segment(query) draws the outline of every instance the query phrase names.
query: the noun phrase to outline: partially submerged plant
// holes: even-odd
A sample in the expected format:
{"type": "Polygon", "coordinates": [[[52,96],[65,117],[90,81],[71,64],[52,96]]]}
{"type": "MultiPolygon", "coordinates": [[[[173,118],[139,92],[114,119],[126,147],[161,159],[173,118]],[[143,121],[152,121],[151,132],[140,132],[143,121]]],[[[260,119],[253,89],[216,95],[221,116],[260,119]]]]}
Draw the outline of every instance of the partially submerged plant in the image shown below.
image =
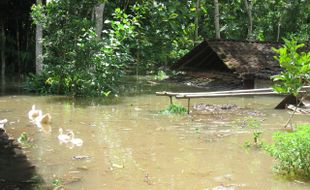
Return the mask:
{"type": "Polygon", "coordinates": [[[278,173],[290,178],[294,178],[299,177],[304,178],[310,181],[310,125],[297,126],[296,131],[288,133],[289,132],[278,132],[274,133],[273,137],[274,143],[266,148],[269,153],[276,159],[277,163],[274,168],[278,173]]]}
{"type": "Polygon", "coordinates": [[[18,137],[17,141],[21,144],[22,144],[23,147],[28,148],[32,146],[31,141],[31,139],[26,132],[24,132],[18,137]]]}
{"type": "Polygon", "coordinates": [[[249,121],[248,127],[253,130],[253,140],[255,145],[259,145],[262,143],[258,141],[260,141],[262,135],[261,124],[258,120],[251,118],[249,121]]]}
{"type": "Polygon", "coordinates": [[[52,185],[56,187],[62,186],[63,185],[63,181],[62,180],[58,178],[54,178],[52,181],[52,185]]]}
{"type": "Polygon", "coordinates": [[[161,111],[161,113],[167,114],[176,113],[174,114],[179,114],[186,113],[187,111],[187,109],[183,106],[179,104],[170,104],[166,109],[161,111]]]}
{"type": "Polygon", "coordinates": [[[261,124],[260,121],[252,117],[247,117],[242,120],[238,120],[235,125],[240,126],[244,128],[248,128],[252,131],[253,143],[247,141],[244,143],[246,147],[251,147],[253,146],[261,148],[262,144],[261,139],[263,132],[261,128],[261,124]]]}

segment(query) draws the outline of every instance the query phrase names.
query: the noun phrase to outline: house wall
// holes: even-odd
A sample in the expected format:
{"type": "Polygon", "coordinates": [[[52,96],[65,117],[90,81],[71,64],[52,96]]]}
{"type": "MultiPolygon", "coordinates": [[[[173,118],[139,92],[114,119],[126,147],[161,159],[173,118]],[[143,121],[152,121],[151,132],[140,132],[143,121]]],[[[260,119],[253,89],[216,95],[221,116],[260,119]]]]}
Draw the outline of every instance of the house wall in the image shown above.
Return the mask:
{"type": "Polygon", "coordinates": [[[261,88],[268,88],[272,87],[273,82],[270,80],[256,79],[254,81],[254,89],[261,88]]]}

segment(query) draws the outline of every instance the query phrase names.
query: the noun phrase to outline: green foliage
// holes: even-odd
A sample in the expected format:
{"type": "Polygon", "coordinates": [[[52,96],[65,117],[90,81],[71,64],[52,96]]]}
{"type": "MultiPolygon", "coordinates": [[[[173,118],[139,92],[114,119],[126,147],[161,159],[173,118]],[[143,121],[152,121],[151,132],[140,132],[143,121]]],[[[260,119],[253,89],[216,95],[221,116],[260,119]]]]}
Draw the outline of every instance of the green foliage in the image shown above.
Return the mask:
{"type": "Polygon", "coordinates": [[[253,118],[249,118],[248,121],[248,128],[250,128],[253,132],[252,131],[253,137],[253,141],[255,145],[260,145],[259,139],[260,141],[262,134],[261,127],[261,123],[257,120],[253,118]]]}
{"type": "Polygon", "coordinates": [[[62,186],[63,182],[62,180],[58,178],[54,178],[52,181],[52,185],[56,187],[62,186]]]}
{"type": "MultiPolygon", "coordinates": [[[[196,9],[196,1],[161,1],[157,0],[151,1],[105,1],[103,34],[101,39],[96,38],[95,30],[94,7],[103,0],[66,0],[64,1],[52,1],[46,5],[37,5],[32,7],[32,16],[35,22],[41,24],[44,29],[44,72],[39,76],[32,76],[28,81],[27,88],[42,93],[63,94],[77,96],[103,96],[118,93],[119,80],[125,73],[148,74],[153,74],[166,69],[205,38],[214,39],[214,12],[213,1],[200,1],[200,13],[196,9]],[[198,37],[194,34],[198,27],[198,37]],[[198,17],[198,25],[194,22],[198,17]]],[[[293,35],[302,36],[306,41],[309,37],[310,25],[305,22],[309,15],[309,6],[305,6],[296,1],[281,1],[269,1],[263,4],[253,1],[253,39],[274,41],[280,37],[293,35]],[[296,19],[297,24],[293,25],[292,16],[296,19]]],[[[243,1],[225,1],[221,5],[220,19],[221,27],[221,36],[225,39],[245,39],[247,35],[247,15],[243,1]]],[[[281,77],[275,80],[282,81],[281,77]]],[[[161,72],[157,77],[161,77],[161,72]]]]}
{"type": "Polygon", "coordinates": [[[279,55],[274,57],[279,63],[283,70],[280,74],[273,77],[272,78],[275,84],[273,88],[276,92],[283,93],[288,93],[297,96],[299,91],[303,85],[310,85],[310,52],[303,52],[299,53],[297,50],[305,45],[303,44],[298,44],[295,39],[290,40],[284,39],[285,45],[278,49],[273,48],[274,51],[279,55]]]}
{"type": "Polygon", "coordinates": [[[166,114],[182,114],[187,112],[187,109],[181,105],[179,104],[170,104],[166,109],[161,111],[161,113],[166,114]]]}
{"type": "Polygon", "coordinates": [[[17,141],[21,144],[22,144],[23,147],[28,148],[32,146],[31,141],[31,139],[29,138],[27,133],[25,132],[24,132],[18,137],[17,141]]]}
{"type": "Polygon", "coordinates": [[[277,164],[274,167],[277,172],[288,177],[302,177],[310,180],[310,125],[298,126],[295,132],[288,133],[286,132],[278,132],[273,135],[273,139],[274,143],[268,147],[267,146],[267,151],[277,160],[277,164]]]}
{"type": "Polygon", "coordinates": [[[260,121],[252,117],[247,117],[240,120],[235,121],[234,125],[238,127],[247,128],[251,130],[252,132],[253,143],[252,143],[249,141],[247,141],[244,143],[245,147],[253,147],[253,146],[257,148],[261,148],[263,144],[261,141],[261,138],[263,133],[260,121]]]}
{"type": "MultiPolygon", "coordinates": [[[[153,73],[169,66],[175,61],[189,51],[193,46],[194,25],[193,27],[195,12],[190,10],[192,8],[196,6],[193,2],[183,1],[139,1],[132,6],[131,10],[134,14],[136,19],[139,23],[139,27],[136,28],[137,34],[136,39],[131,46],[133,50],[133,56],[135,57],[137,65],[135,65],[139,71],[139,73],[153,73]]],[[[201,38],[196,40],[201,40],[201,38]]]]}
{"type": "Polygon", "coordinates": [[[36,22],[42,23],[45,33],[43,43],[45,52],[44,57],[44,72],[40,75],[30,77],[27,85],[29,89],[38,89],[39,92],[77,96],[105,96],[111,92],[115,94],[118,92],[117,87],[120,79],[123,74],[123,67],[125,63],[131,61],[131,57],[128,52],[128,49],[124,43],[127,38],[134,37],[133,31],[134,27],[127,14],[123,13],[120,9],[116,9],[111,20],[106,20],[105,24],[109,24],[111,29],[104,31],[105,38],[101,39],[97,38],[94,28],[95,23],[91,18],[91,11],[98,1],[94,0],[83,1],[81,0],[70,0],[66,1],[53,1],[49,3],[44,7],[36,6],[33,7],[33,16],[36,22]]]}
{"type": "Polygon", "coordinates": [[[160,70],[160,72],[159,70],[156,76],[155,75],[155,80],[163,80],[168,78],[168,76],[164,71],[160,70]]]}

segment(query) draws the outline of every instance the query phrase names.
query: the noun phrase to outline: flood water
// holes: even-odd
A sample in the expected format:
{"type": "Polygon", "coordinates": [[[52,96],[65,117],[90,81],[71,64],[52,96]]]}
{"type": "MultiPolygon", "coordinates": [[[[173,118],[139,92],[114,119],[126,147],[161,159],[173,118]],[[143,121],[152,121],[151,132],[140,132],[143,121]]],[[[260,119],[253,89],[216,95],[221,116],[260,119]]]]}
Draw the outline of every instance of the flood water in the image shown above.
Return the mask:
{"type": "MultiPolygon", "coordinates": [[[[272,133],[282,127],[288,117],[288,112],[283,110],[274,110],[273,107],[282,99],[278,97],[264,97],[196,99],[192,101],[191,105],[199,103],[209,103],[220,104],[233,103],[243,108],[241,112],[230,112],[219,114],[202,113],[194,111],[189,115],[163,115],[158,112],[168,106],[170,100],[165,97],[158,97],[153,94],[122,96],[116,102],[109,104],[100,104],[95,101],[91,102],[56,96],[4,95],[0,97],[0,119],[7,118],[11,124],[6,126],[7,133],[16,138],[24,131],[33,139],[34,147],[25,149],[26,154],[46,183],[51,185],[55,179],[61,179],[66,189],[71,190],[94,190],[109,189],[118,190],[137,190],[141,189],[168,190],[246,189],[253,190],[269,189],[276,190],[306,190],[310,189],[310,184],[305,182],[293,180],[289,181],[277,177],[272,171],[273,159],[264,151],[243,148],[244,141],[252,141],[251,129],[241,127],[237,121],[250,117],[256,118],[261,121],[264,141],[270,142],[272,133]],[[30,123],[27,114],[33,104],[52,116],[52,124],[39,128],[30,123]],[[76,137],[80,138],[85,142],[80,147],[61,144],[58,139],[59,128],[72,129],[76,137]],[[80,155],[81,160],[73,158],[80,155]]],[[[297,115],[293,123],[310,123],[310,117],[297,115]]],[[[178,102],[186,106],[187,102],[182,100],[178,102]]]]}

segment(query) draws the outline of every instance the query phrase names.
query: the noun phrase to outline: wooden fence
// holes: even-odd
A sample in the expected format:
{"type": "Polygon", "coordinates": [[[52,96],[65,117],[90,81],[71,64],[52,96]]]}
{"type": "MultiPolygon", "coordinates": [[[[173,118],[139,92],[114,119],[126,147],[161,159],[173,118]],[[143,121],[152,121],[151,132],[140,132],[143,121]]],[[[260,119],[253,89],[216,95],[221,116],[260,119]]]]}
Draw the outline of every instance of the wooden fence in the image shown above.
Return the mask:
{"type": "MultiPolygon", "coordinates": [[[[165,92],[167,91],[160,92],[156,92],[157,97],[158,96],[165,96],[169,97],[170,101],[170,104],[173,104],[173,96],[177,99],[187,99],[188,101],[188,115],[190,111],[190,100],[193,98],[209,98],[224,97],[245,96],[257,96],[276,95],[280,95],[282,96],[286,94],[280,94],[276,92],[274,92],[272,88],[260,88],[262,89],[258,89],[238,90],[223,91],[205,92],[165,92]]],[[[303,86],[301,90],[299,91],[302,93],[306,93],[309,88],[310,90],[310,86],[303,86]]],[[[289,94],[290,98],[287,98],[288,94],[285,95],[287,96],[284,100],[290,100],[295,98],[296,99],[297,98],[289,94]]],[[[285,102],[282,101],[280,104],[285,106],[285,102]]],[[[279,105],[275,108],[279,108],[280,106],[279,105]]]]}

